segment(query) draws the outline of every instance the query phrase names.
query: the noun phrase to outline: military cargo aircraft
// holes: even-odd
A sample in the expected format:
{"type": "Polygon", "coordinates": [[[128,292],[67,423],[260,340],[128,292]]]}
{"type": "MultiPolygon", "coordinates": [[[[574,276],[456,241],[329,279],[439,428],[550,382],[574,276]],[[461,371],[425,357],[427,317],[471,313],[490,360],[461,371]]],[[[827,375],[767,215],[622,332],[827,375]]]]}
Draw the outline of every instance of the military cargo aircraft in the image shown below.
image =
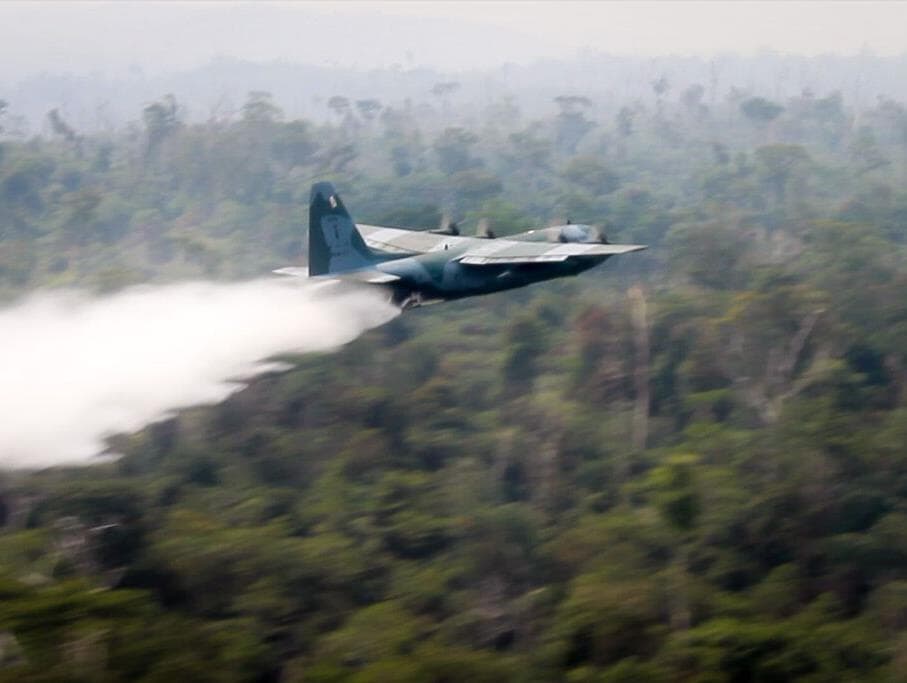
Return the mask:
{"type": "Polygon", "coordinates": [[[391,301],[403,310],[422,305],[507,290],[550,279],[578,274],[603,262],[611,256],[646,249],[643,245],[611,245],[598,230],[589,225],[569,224],[532,230],[498,239],[486,228],[473,236],[463,236],[453,224],[437,230],[417,231],[355,223],[331,183],[319,181],[311,189],[308,252],[308,269],[291,267],[279,269],[275,273],[368,284],[386,288],[391,301]]]}

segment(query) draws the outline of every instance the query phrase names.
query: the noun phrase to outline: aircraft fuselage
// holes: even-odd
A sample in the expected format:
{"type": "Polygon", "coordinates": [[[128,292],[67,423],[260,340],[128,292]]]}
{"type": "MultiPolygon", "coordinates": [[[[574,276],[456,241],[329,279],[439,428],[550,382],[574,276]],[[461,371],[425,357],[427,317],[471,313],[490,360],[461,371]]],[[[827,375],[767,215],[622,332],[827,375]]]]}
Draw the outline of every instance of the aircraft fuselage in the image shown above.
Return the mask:
{"type": "MultiPolygon", "coordinates": [[[[579,262],[566,261],[546,263],[488,265],[477,267],[460,263],[456,258],[466,252],[468,248],[442,244],[439,248],[429,253],[405,257],[391,256],[389,260],[376,265],[377,269],[400,278],[392,285],[394,302],[405,307],[420,305],[503,291],[551,279],[579,274],[605,261],[609,256],[604,256],[579,262]]],[[[518,239],[524,236],[532,238],[530,232],[509,239],[518,239]]]]}
{"type": "MultiPolygon", "coordinates": [[[[356,224],[330,182],[319,182],[312,186],[309,210],[308,254],[308,277],[381,287],[387,289],[392,302],[404,309],[420,305],[503,291],[555,278],[576,275],[604,262],[611,256],[644,249],[644,245],[613,245],[593,226],[571,223],[528,231],[518,235],[496,238],[487,225],[478,227],[475,236],[464,236],[453,226],[421,232],[386,226],[356,224]]],[[[297,269],[287,268],[276,271],[282,274],[294,274],[297,269]]]]}

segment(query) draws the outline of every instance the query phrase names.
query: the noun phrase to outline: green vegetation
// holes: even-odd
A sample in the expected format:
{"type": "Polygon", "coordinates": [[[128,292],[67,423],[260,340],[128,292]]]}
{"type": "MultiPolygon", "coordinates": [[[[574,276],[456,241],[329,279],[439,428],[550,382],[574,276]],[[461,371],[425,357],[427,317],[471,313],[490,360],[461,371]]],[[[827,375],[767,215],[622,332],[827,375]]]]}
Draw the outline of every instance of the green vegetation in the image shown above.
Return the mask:
{"type": "MultiPolygon", "coordinates": [[[[112,440],[122,459],[86,468],[3,474],[0,492],[0,681],[332,681],[809,682],[903,680],[907,674],[907,266],[907,108],[888,99],[857,112],[835,94],[776,102],[735,92],[726,102],[705,102],[703,86],[676,88],[662,78],[652,87],[658,101],[597,103],[574,93],[557,97],[547,118],[527,121],[509,99],[454,127],[456,106],[332,98],[333,124],[287,121],[268,93],[252,92],[236,119],[188,125],[171,95],[144,108],[134,129],[83,136],[54,111],[51,137],[0,141],[0,295],[8,302],[34,287],[78,285],[108,292],[135,282],[256,276],[300,258],[310,180],[332,178],[361,221],[434,227],[446,212],[470,231],[484,217],[499,235],[568,217],[604,226],[611,240],[649,243],[650,250],[576,279],[409,313],[332,354],[295,358],[292,371],[260,379],[220,405],[182,411],[176,418],[112,440]]],[[[457,91],[444,82],[434,97],[457,91]]]]}

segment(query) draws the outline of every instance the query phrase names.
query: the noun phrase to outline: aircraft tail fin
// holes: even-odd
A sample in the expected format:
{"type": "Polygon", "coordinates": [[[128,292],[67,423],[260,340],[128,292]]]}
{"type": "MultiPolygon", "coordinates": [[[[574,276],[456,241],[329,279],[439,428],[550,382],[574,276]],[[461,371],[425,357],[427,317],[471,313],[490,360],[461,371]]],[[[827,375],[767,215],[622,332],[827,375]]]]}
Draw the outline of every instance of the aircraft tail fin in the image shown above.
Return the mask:
{"type": "Polygon", "coordinates": [[[358,231],[354,222],[331,183],[327,182],[320,182],[312,185],[309,214],[308,262],[309,277],[353,271],[368,267],[374,264],[376,259],[358,231]]]}

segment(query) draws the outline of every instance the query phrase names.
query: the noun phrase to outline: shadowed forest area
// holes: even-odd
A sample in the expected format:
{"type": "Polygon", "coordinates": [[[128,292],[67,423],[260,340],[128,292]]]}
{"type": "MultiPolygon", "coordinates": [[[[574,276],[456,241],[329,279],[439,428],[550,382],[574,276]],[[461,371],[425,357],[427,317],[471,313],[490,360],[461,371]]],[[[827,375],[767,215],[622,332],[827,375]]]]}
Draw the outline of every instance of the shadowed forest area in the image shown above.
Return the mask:
{"type": "Polygon", "coordinates": [[[76,286],[109,293],[137,283],[258,277],[279,266],[304,264],[308,193],[313,180],[332,180],[358,221],[430,229],[448,215],[469,235],[484,218],[499,236],[570,219],[601,226],[611,241],[649,244],[647,252],[616,258],[579,278],[408,312],[333,353],[290,357],[292,370],[263,377],[219,405],[189,409],[134,434],[111,437],[111,449],[123,457],[87,467],[0,473],[0,681],[523,682],[907,681],[907,106],[885,95],[859,107],[834,90],[779,97],[740,86],[711,97],[707,84],[658,77],[635,99],[602,99],[572,87],[531,108],[502,92],[480,108],[463,100],[458,80],[439,81],[405,102],[332,95],[322,119],[293,119],[269,92],[252,91],[235,113],[193,123],[175,95],[163,95],[134,114],[136,122],[104,132],[82,133],[58,109],[48,111],[41,136],[0,136],[0,299],[10,304],[36,288],[76,286]]]}

